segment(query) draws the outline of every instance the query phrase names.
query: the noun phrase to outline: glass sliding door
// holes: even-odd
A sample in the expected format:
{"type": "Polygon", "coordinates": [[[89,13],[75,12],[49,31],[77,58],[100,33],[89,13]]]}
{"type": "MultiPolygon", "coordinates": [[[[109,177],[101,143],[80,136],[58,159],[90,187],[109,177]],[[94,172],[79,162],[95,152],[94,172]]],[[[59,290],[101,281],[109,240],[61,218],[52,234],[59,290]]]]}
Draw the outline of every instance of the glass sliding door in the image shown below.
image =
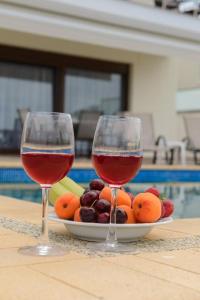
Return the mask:
{"type": "Polygon", "coordinates": [[[122,98],[121,100],[122,90],[122,75],[120,74],[99,72],[97,71],[91,71],[71,68],[67,70],[65,78],[65,94],[64,111],[73,114],[71,115],[78,118],[80,111],[84,110],[97,111],[108,114],[116,114],[121,108],[122,98]]]}
{"type": "Polygon", "coordinates": [[[68,68],[66,72],[65,81],[64,111],[70,113],[72,116],[74,125],[76,140],[76,154],[79,156],[90,156],[92,140],[96,126],[97,121],[100,114],[116,114],[122,109],[122,75],[117,73],[108,72],[92,71],[74,68],[68,68]]]}
{"type": "Polygon", "coordinates": [[[44,67],[21,64],[6,62],[0,62],[0,149],[6,149],[11,150],[19,148],[20,137],[21,133],[21,122],[19,113],[19,110],[42,111],[52,111],[53,107],[53,84],[54,74],[53,69],[44,67]]]}

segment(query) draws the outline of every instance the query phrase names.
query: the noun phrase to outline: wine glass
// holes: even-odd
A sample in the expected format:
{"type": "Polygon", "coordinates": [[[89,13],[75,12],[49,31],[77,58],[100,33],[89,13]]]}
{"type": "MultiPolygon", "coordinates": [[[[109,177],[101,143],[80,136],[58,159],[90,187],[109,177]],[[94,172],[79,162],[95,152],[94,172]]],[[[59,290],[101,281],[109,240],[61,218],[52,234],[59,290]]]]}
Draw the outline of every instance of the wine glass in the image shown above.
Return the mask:
{"type": "Polygon", "coordinates": [[[118,243],[117,238],[116,225],[116,206],[117,208],[116,198],[117,190],[121,188],[125,184],[135,177],[139,169],[140,169],[143,157],[143,152],[141,146],[141,119],[130,116],[123,117],[104,115],[99,118],[94,137],[92,151],[92,161],[97,174],[105,182],[110,186],[112,193],[110,220],[106,241],[103,243],[95,244],[97,249],[105,251],[114,251],[119,252],[124,251],[128,251],[131,249],[127,245],[118,243]]]}
{"type": "Polygon", "coordinates": [[[48,237],[48,225],[47,221],[48,205],[48,194],[49,190],[53,184],[61,180],[69,171],[72,165],[74,158],[74,134],[71,116],[69,114],[49,112],[32,112],[27,115],[24,125],[21,142],[21,158],[23,166],[26,172],[32,180],[40,184],[42,191],[42,226],[40,240],[39,244],[35,246],[25,247],[19,249],[19,252],[28,255],[38,255],[47,256],[64,255],[65,253],[64,249],[60,246],[50,243],[48,237]]]}

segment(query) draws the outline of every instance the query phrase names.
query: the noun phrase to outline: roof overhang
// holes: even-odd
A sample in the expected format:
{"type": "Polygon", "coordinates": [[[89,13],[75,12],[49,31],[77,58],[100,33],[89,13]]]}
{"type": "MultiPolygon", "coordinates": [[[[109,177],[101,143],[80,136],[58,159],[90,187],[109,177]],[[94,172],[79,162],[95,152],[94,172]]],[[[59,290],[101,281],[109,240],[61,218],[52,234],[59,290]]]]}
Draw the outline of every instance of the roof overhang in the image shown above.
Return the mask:
{"type": "Polygon", "coordinates": [[[99,1],[89,0],[33,0],[5,0],[0,2],[0,28],[37,35],[68,40],[124,50],[160,55],[195,55],[195,57],[200,57],[200,20],[196,18],[148,6],[138,5],[127,1],[113,0],[103,0],[99,1]]]}

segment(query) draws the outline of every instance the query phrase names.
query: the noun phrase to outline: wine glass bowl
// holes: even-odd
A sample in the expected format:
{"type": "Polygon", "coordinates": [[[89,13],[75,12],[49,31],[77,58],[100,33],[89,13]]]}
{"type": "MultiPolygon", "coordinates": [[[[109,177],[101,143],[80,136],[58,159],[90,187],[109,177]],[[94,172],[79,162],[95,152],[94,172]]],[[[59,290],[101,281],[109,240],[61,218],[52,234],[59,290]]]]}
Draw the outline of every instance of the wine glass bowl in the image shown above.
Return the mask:
{"type": "Polygon", "coordinates": [[[141,143],[141,120],[135,117],[101,116],[98,121],[94,137],[92,151],[92,161],[97,174],[103,180],[111,187],[113,199],[110,216],[110,224],[106,242],[96,247],[106,251],[124,251],[126,247],[118,244],[117,239],[117,234],[114,226],[111,226],[112,223],[116,223],[116,197],[117,189],[128,182],[135,177],[141,166],[143,157],[143,153],[141,143]]]}
{"type": "Polygon", "coordinates": [[[63,249],[49,243],[48,234],[47,214],[48,204],[48,192],[52,185],[53,184],[61,180],[69,171],[72,165],[74,158],[74,135],[72,121],[70,115],[62,113],[44,112],[34,112],[28,114],[25,121],[21,141],[21,157],[22,163],[26,172],[32,180],[40,185],[42,189],[42,230],[39,244],[32,247],[24,247],[19,249],[20,252],[24,254],[39,255],[60,255],[64,254],[63,249]]]}
{"type": "Polygon", "coordinates": [[[93,154],[92,156],[93,164],[95,167],[97,174],[107,183],[113,186],[120,187],[128,182],[133,178],[134,178],[141,166],[142,160],[142,156],[134,154],[129,153],[129,155],[125,155],[120,153],[118,155],[117,153],[113,154],[108,154],[102,153],[104,154],[93,154]],[[129,166],[133,166],[132,168],[129,166]]]}

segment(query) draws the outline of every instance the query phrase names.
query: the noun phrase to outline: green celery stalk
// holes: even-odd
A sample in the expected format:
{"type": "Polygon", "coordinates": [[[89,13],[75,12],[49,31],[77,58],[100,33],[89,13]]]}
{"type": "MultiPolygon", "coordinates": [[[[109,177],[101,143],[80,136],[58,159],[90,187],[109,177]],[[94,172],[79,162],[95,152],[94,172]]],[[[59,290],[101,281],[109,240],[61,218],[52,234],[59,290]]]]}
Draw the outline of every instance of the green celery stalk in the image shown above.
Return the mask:
{"type": "Polygon", "coordinates": [[[54,184],[50,190],[49,195],[49,203],[53,205],[54,205],[57,198],[65,193],[71,192],[68,189],[58,182],[59,183],[54,184]]]}
{"type": "Polygon", "coordinates": [[[79,197],[83,194],[84,190],[85,189],[70,178],[68,177],[64,177],[59,183],[63,186],[68,190],[70,191],[79,197]]]}

